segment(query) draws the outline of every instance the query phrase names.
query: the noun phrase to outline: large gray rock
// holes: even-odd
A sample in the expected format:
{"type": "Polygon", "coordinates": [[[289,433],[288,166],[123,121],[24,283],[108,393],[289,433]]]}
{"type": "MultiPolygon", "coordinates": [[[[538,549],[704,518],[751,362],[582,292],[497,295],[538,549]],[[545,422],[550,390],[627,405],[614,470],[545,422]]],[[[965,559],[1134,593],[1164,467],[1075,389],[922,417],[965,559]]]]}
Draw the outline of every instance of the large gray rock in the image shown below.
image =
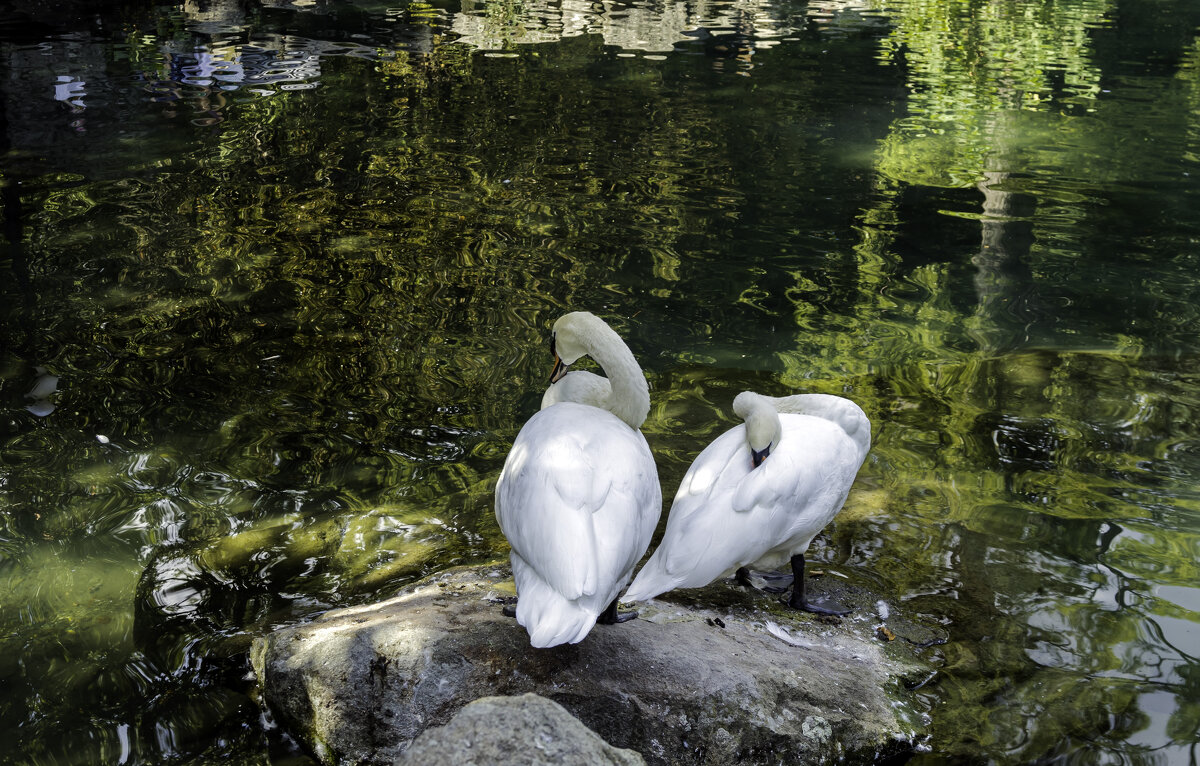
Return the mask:
{"type": "Polygon", "coordinates": [[[390,764],[428,727],[445,725],[464,705],[480,697],[534,692],[559,704],[614,746],[636,750],[651,764],[868,762],[910,749],[923,735],[924,723],[903,681],[929,676],[929,669],[896,650],[903,641],[886,644],[870,594],[833,594],[858,608],[853,618],[840,620],[763,608],[773,601],[724,584],[689,593],[712,594],[726,602],[718,609],[660,601],[641,606],[642,618],[617,625],[596,627],[582,643],[541,650],[531,648],[525,630],[502,612],[497,598],[513,594],[510,574],[504,566],[456,569],[412,585],[392,600],[330,612],[312,623],[280,630],[257,640],[251,655],[264,698],[282,725],[327,764],[390,764]]]}
{"type": "Polygon", "coordinates": [[[574,764],[590,766],[644,766],[644,760],[634,751],[612,747],[557,704],[536,694],[530,693],[515,697],[486,697],[467,704],[447,725],[426,729],[397,762],[395,766],[570,766],[574,764]]]}

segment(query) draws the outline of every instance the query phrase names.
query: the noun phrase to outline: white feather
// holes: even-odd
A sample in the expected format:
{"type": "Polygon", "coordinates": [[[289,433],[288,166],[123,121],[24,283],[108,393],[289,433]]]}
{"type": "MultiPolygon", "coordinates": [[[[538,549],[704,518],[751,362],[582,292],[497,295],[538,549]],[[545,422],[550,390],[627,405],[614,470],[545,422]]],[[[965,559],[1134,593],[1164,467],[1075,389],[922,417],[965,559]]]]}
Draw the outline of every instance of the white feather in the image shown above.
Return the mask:
{"type": "Polygon", "coordinates": [[[869,447],[870,424],[862,410],[847,399],[822,394],[775,398],[742,394],[754,408],[746,423],[724,432],[699,454],[685,475],[673,503],[662,542],[634,580],[624,598],[631,601],[648,599],[675,588],[701,587],[746,565],[772,568],[807,549],[812,539],[840,510],[869,447]],[[777,418],[778,425],[768,457],[754,469],[750,444],[772,429],[777,418]]]}
{"type": "Polygon", "coordinates": [[[606,378],[584,371],[571,371],[560,380],[548,387],[542,398],[541,410],[561,402],[573,402],[603,408],[611,395],[611,386],[606,378]]]}

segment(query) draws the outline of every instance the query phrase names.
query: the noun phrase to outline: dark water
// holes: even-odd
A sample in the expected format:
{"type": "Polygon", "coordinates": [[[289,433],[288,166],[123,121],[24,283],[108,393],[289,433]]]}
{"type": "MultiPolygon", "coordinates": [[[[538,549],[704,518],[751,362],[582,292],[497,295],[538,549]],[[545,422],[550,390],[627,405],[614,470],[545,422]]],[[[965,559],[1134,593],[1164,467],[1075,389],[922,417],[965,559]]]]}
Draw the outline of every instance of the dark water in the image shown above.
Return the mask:
{"type": "Polygon", "coordinates": [[[612,320],[652,380],[653,411],[646,426],[668,497],[699,448],[728,424],[736,391],[846,393],[874,420],[875,444],[845,511],[813,550],[830,568],[879,590],[897,608],[943,627],[951,641],[931,652],[942,672],[916,694],[934,722],[929,762],[1194,763],[1200,748],[1200,6],[1187,2],[855,2],[329,4],[325,1],[101,6],[54,0],[35,11],[0,10],[4,249],[0,295],[0,759],[15,763],[265,763],[299,757],[252,702],[245,651],[254,634],[334,606],[385,597],[406,582],[449,566],[503,556],[490,491],[513,435],[535,408],[548,372],[545,332],[560,312],[585,307],[612,320]]]}

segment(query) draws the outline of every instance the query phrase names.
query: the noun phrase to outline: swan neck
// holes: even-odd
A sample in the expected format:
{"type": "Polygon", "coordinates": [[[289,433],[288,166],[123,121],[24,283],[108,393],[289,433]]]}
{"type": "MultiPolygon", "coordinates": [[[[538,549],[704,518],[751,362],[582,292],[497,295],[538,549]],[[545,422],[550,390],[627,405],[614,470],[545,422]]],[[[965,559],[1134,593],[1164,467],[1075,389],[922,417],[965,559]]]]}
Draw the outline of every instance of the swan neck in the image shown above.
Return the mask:
{"type": "Polygon", "coordinates": [[[635,429],[639,429],[648,415],[650,404],[648,384],[642,371],[632,353],[616,333],[595,338],[587,353],[603,369],[610,382],[611,389],[604,407],[635,429]]]}
{"type": "Polygon", "coordinates": [[[783,436],[781,422],[777,411],[766,397],[760,397],[753,400],[742,412],[745,421],[747,442],[752,452],[760,452],[768,448],[777,448],[783,436]]]}

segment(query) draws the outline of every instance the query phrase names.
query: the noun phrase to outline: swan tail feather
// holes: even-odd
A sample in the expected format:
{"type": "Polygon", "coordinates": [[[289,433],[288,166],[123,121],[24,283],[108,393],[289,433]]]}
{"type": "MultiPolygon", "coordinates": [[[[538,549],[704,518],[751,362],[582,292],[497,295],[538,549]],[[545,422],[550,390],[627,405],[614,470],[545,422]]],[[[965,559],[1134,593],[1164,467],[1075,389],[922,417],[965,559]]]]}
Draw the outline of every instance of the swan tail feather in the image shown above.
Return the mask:
{"type": "Polygon", "coordinates": [[[527,566],[519,564],[514,557],[513,566],[518,594],[516,619],[529,633],[531,645],[536,648],[547,648],[566,643],[578,643],[584,639],[595,624],[599,612],[581,603],[567,599],[527,566]]]}
{"type": "Polygon", "coordinates": [[[679,579],[671,576],[664,571],[656,556],[652,556],[650,561],[640,570],[626,592],[622,597],[623,601],[631,602],[648,600],[673,589],[680,584],[679,579]]]}

